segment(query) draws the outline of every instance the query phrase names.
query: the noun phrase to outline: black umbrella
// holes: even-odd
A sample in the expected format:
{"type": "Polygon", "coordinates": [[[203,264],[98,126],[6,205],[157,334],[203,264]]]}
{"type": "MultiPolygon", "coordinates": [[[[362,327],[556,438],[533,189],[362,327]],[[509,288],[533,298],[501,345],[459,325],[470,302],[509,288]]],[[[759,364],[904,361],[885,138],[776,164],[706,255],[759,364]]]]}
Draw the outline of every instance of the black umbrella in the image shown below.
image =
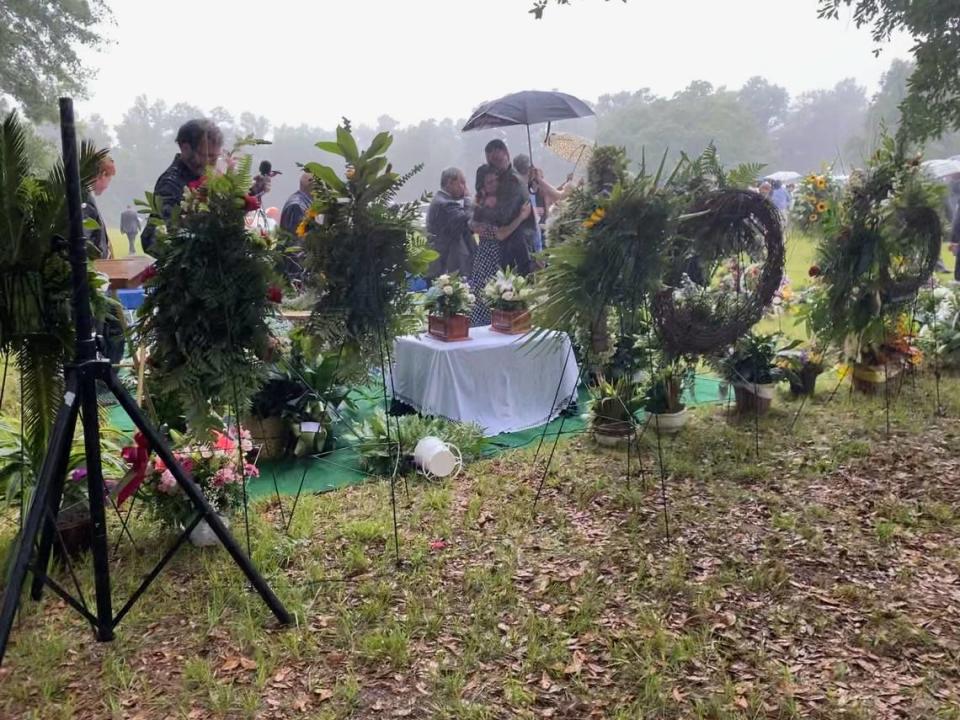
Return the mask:
{"type": "Polygon", "coordinates": [[[595,115],[594,111],[583,101],[567,93],[542,91],[520,91],[484,104],[473,114],[461,131],[467,131],[516,125],[523,125],[527,126],[528,146],[531,162],[533,158],[530,134],[530,125],[547,122],[595,115]]]}

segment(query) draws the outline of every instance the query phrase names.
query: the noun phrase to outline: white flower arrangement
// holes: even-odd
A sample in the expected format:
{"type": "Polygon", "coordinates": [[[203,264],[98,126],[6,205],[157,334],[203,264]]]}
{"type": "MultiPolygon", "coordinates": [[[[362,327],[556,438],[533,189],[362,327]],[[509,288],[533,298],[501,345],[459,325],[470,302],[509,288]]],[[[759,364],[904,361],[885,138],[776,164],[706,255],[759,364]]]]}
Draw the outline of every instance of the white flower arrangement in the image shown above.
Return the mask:
{"type": "Polygon", "coordinates": [[[497,310],[505,311],[528,310],[535,299],[535,290],[530,285],[525,277],[514,274],[509,271],[498,271],[497,275],[485,286],[483,293],[484,297],[490,307],[497,310]]]}
{"type": "Polygon", "coordinates": [[[470,291],[469,287],[456,273],[440,275],[433,283],[424,296],[424,306],[430,314],[448,317],[454,315],[469,314],[476,299],[470,291]]]}

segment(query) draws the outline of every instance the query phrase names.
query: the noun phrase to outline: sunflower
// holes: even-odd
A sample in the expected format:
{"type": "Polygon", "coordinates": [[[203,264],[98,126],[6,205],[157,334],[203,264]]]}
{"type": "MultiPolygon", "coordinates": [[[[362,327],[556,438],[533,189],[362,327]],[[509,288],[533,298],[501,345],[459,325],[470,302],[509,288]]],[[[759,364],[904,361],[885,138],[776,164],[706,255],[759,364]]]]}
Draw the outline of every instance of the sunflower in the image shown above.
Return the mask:
{"type": "Polygon", "coordinates": [[[828,206],[826,202],[821,201],[816,204],[816,212],[821,214],[827,211],[828,206]]]}
{"type": "Polygon", "coordinates": [[[807,181],[812,184],[814,184],[817,180],[817,176],[816,176],[812,174],[811,175],[807,177],[807,181]]]}
{"type": "Polygon", "coordinates": [[[819,216],[817,214],[813,213],[808,216],[808,221],[812,223],[817,221],[819,216]]]}
{"type": "Polygon", "coordinates": [[[825,189],[827,184],[826,178],[822,176],[818,176],[816,179],[816,187],[819,189],[825,189]]]}
{"type": "Polygon", "coordinates": [[[297,236],[302,238],[306,235],[307,231],[307,227],[306,222],[302,221],[297,227],[295,232],[297,236]]]}

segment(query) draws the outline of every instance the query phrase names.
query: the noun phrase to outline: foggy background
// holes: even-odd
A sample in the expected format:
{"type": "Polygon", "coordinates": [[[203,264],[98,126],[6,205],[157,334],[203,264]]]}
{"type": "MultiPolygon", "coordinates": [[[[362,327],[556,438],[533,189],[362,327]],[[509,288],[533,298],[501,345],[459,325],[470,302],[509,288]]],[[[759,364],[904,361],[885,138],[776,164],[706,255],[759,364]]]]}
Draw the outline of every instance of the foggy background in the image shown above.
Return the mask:
{"type": "MultiPolygon", "coordinates": [[[[470,180],[483,159],[482,148],[493,137],[503,137],[514,155],[528,150],[524,127],[460,133],[467,116],[481,103],[521,89],[556,89],[579,96],[594,107],[597,117],[556,123],[554,129],[625,147],[632,161],[658,162],[664,151],[673,164],[681,151],[696,155],[713,140],[724,163],[763,162],[768,170],[848,172],[868,157],[882,125],[895,131],[910,69],[910,39],[896,35],[877,57],[868,31],[854,29],[850,19],[818,20],[815,0],[785,2],[680,0],[669,3],[579,1],[565,8],[553,7],[540,22],[529,17],[530,0],[419,0],[407,3],[360,0],[307,4],[290,0],[194,3],[178,0],[151,7],[135,0],[109,0],[114,22],[102,29],[111,44],[84,57],[96,74],[86,99],[77,103],[84,135],[112,152],[118,175],[98,202],[109,226],[116,227],[123,207],[144,196],[177,152],[173,139],[179,124],[195,116],[210,116],[224,129],[228,148],[235,137],[252,134],[274,144],[253,149],[254,160],[269,159],[281,173],[264,205],[280,207],[297,186],[298,164],[318,160],[341,170],[340,159],[315,149],[314,142],[331,138],[340,116],[349,116],[361,145],[382,129],[396,136],[388,157],[399,173],[423,162],[424,169],[402,190],[401,201],[437,189],[442,168],[460,166],[470,180]]],[[[573,168],[543,148],[545,126],[533,126],[534,161],[555,185],[573,168]]],[[[34,163],[41,167],[56,158],[58,131],[53,125],[39,125],[29,140],[34,163]]],[[[955,132],[927,145],[927,158],[960,155],[960,136],[955,132]]]]}

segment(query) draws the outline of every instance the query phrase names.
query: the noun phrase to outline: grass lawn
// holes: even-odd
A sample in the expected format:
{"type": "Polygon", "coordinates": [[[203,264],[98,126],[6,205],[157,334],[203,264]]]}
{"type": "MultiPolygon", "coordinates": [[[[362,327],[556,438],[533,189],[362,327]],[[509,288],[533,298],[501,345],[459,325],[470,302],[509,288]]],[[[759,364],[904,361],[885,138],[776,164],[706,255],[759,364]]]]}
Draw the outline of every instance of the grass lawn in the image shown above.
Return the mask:
{"type": "MultiPolygon", "coordinates": [[[[127,236],[120,232],[119,226],[114,228],[108,228],[108,234],[113,252],[115,258],[119,258],[126,257],[129,253],[129,245],[127,236]]],[[[144,254],[138,233],[135,244],[137,249],[138,254],[144,254]]]]}
{"type": "MultiPolygon", "coordinates": [[[[472,465],[453,482],[410,480],[409,495],[398,488],[402,568],[395,567],[388,484],[373,484],[301,500],[288,536],[279,531],[279,507],[267,501],[251,513],[253,557],[297,619],[296,627],[279,630],[222,551],[185,548],[120,626],[114,644],[94,643],[82,620],[56,599],[27,603],[0,677],[0,716],[36,718],[705,718],[960,718],[960,427],[960,380],[943,381],[947,419],[934,418],[932,378],[910,378],[894,390],[888,439],[884,399],[853,396],[828,375],[789,431],[798,404],[781,396],[759,424],[759,456],[752,421],[730,425],[719,407],[696,408],[690,428],[662,445],[669,537],[664,515],[655,440],[643,438],[642,470],[622,452],[599,450],[586,435],[561,442],[536,513],[532,507],[540,469],[527,449],[472,465]]],[[[150,562],[124,542],[113,571],[121,603],[150,562]]],[[[145,519],[134,519],[132,531],[143,554],[155,559],[166,541],[145,519]]]]}

